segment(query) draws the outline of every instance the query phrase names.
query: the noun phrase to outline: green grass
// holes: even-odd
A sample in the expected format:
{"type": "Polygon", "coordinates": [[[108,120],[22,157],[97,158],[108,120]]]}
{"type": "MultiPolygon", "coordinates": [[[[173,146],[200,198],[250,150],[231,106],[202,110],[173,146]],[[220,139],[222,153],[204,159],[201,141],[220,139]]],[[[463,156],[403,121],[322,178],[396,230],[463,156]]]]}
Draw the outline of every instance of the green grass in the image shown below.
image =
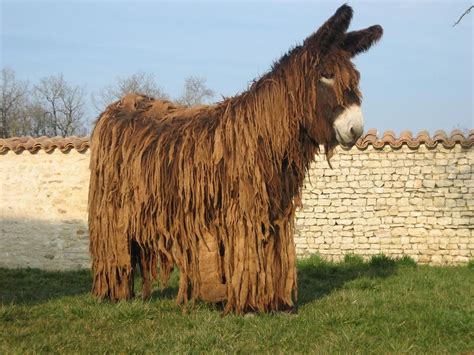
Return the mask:
{"type": "Polygon", "coordinates": [[[474,351],[474,269],[472,264],[462,267],[434,267],[417,265],[409,258],[395,260],[379,255],[366,262],[354,255],[348,255],[342,263],[329,263],[316,256],[299,261],[299,308],[296,314],[269,314],[240,317],[232,315],[223,317],[219,308],[199,303],[180,308],[174,304],[178,274],[174,273],[170,288],[160,291],[157,286],[150,301],[136,300],[114,304],[96,301],[89,294],[91,279],[88,271],[68,272],[48,272],[31,269],[19,270],[0,269],[0,353],[75,353],[208,352],[227,353],[231,352],[252,353],[259,352],[322,353],[398,353],[402,352],[445,353],[468,353],[474,351]]]}

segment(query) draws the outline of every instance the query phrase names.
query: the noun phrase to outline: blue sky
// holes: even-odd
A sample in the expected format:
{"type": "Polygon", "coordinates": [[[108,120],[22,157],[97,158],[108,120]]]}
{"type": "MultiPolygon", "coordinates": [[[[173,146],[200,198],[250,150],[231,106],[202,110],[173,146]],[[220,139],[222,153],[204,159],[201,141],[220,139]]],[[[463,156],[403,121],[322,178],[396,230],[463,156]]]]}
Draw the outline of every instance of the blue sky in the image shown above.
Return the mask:
{"type": "MultiPolygon", "coordinates": [[[[35,82],[41,77],[62,73],[68,82],[84,86],[89,93],[112,83],[119,76],[126,76],[138,71],[153,73],[160,85],[172,96],[177,97],[187,76],[194,75],[207,78],[207,85],[216,92],[216,99],[243,91],[252,80],[266,72],[274,61],[313,32],[341,5],[343,1],[281,2],[271,1],[169,2],[147,1],[79,1],[62,0],[44,1],[1,0],[1,66],[8,66],[15,70],[19,78],[35,82]]],[[[350,1],[354,14],[351,29],[361,29],[377,23],[384,27],[384,36],[380,43],[354,60],[361,74],[361,89],[364,95],[363,108],[367,128],[376,128],[381,132],[392,128],[398,133],[407,128],[415,133],[427,128],[432,134],[436,129],[474,128],[473,65],[473,33],[474,13],[468,14],[457,27],[451,26],[473,2],[446,1],[350,1]]]]}

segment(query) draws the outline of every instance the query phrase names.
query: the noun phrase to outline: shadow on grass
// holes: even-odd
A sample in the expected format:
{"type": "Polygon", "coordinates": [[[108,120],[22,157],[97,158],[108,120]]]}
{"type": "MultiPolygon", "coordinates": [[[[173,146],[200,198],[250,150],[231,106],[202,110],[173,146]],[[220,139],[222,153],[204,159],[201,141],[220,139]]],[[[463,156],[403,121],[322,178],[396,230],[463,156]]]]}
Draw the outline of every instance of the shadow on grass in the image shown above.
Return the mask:
{"type": "MultiPolygon", "coordinates": [[[[50,300],[70,296],[76,296],[89,294],[92,286],[92,279],[90,270],[68,271],[46,271],[38,269],[12,269],[0,268],[0,304],[5,304],[32,305],[46,302],[50,300]]],[[[179,278],[179,274],[175,271],[172,275],[168,287],[154,290],[151,297],[152,300],[163,299],[171,299],[175,297],[178,291],[177,282],[179,278]]],[[[141,289],[141,276],[138,272],[135,277],[135,291],[136,297],[140,297],[141,289]]]]}
{"type": "MultiPolygon", "coordinates": [[[[346,283],[360,278],[360,288],[370,288],[374,285],[369,281],[378,278],[385,278],[393,274],[400,263],[415,263],[404,259],[397,261],[381,255],[373,257],[369,262],[365,262],[358,256],[346,256],[344,262],[338,263],[327,262],[316,255],[298,262],[298,305],[302,305],[325,296],[338,289],[342,288],[346,283]]],[[[67,296],[75,296],[89,294],[92,282],[90,270],[86,270],[62,272],[46,271],[35,269],[8,269],[0,268],[0,303],[5,305],[12,303],[17,304],[32,305],[67,296]]],[[[179,273],[175,269],[166,288],[154,287],[151,297],[152,301],[163,299],[172,299],[176,297],[178,290],[179,273]]],[[[136,296],[140,298],[141,286],[141,278],[138,272],[135,281],[135,288],[136,296]]]]}
{"type": "MultiPolygon", "coordinates": [[[[154,289],[153,290],[150,299],[152,301],[163,299],[175,299],[178,293],[179,273],[176,267],[171,274],[169,281],[166,287],[161,287],[161,281],[155,281],[154,289]]],[[[138,295],[141,289],[141,279],[138,283],[138,295]]]]}
{"type": "Polygon", "coordinates": [[[71,271],[66,272],[52,271],[47,271],[36,269],[10,269],[0,268],[0,303],[5,304],[13,303],[16,304],[35,304],[45,302],[49,300],[66,296],[73,296],[89,293],[91,286],[91,275],[89,270],[71,271]]]}
{"type": "Polygon", "coordinates": [[[414,266],[417,264],[410,258],[406,257],[397,260],[381,255],[373,256],[370,261],[366,262],[359,256],[351,255],[346,255],[344,261],[339,263],[328,262],[316,255],[300,260],[298,264],[298,305],[300,306],[323,297],[338,289],[343,288],[346,283],[358,280],[356,287],[364,289],[370,289],[375,287],[374,279],[381,278],[386,278],[393,275],[398,265],[407,265],[414,266]]]}

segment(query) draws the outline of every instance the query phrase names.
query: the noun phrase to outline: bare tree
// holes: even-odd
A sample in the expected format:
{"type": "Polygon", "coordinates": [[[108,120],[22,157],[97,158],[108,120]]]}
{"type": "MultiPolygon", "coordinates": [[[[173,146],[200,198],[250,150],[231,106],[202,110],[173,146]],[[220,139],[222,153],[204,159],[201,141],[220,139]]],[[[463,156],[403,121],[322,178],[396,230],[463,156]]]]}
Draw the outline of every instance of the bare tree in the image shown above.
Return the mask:
{"type": "Polygon", "coordinates": [[[18,135],[23,134],[26,129],[25,124],[23,121],[23,114],[28,94],[28,86],[27,82],[20,81],[16,79],[16,75],[13,69],[9,68],[2,68],[0,75],[0,137],[6,138],[12,135],[18,135]]]}
{"type": "Polygon", "coordinates": [[[83,129],[84,107],[84,91],[81,87],[69,85],[65,80],[62,74],[61,75],[46,77],[41,79],[38,85],[34,85],[34,94],[35,100],[33,104],[35,115],[42,114],[42,118],[35,116],[39,122],[40,131],[46,125],[52,135],[60,135],[64,136],[82,133],[83,129]]]}
{"type": "Polygon", "coordinates": [[[100,112],[104,110],[104,108],[115,101],[120,100],[125,95],[131,93],[141,94],[158,99],[169,99],[169,97],[157,83],[153,74],[138,72],[126,77],[118,77],[115,83],[104,88],[98,93],[92,96],[92,102],[96,109],[100,112]]]}
{"type": "Polygon", "coordinates": [[[211,99],[214,95],[214,92],[206,86],[206,79],[200,77],[190,76],[185,79],[185,82],[183,92],[180,98],[176,100],[179,103],[186,106],[191,106],[205,103],[206,101],[211,99]]]}
{"type": "Polygon", "coordinates": [[[43,136],[50,136],[54,135],[53,129],[51,126],[51,120],[50,113],[43,106],[38,100],[34,100],[34,101],[28,104],[24,115],[25,119],[28,123],[28,131],[27,135],[30,135],[34,137],[43,136]]]}

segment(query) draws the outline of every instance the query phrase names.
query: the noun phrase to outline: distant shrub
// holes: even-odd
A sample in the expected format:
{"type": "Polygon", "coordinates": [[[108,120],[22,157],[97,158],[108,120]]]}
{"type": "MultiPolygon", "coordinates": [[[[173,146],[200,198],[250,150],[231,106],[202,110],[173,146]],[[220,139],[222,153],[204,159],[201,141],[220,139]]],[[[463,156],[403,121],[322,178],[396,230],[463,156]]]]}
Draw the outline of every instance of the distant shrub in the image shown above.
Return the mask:
{"type": "Polygon", "coordinates": [[[346,254],[344,257],[344,263],[354,265],[359,265],[364,263],[364,261],[363,257],[360,256],[355,254],[349,253],[351,254],[346,254]]]}
{"type": "Polygon", "coordinates": [[[374,255],[370,260],[369,264],[371,267],[380,268],[391,268],[395,267],[396,263],[397,262],[393,259],[383,254],[377,254],[379,255],[374,255]]]}
{"type": "Polygon", "coordinates": [[[303,258],[302,258],[298,260],[298,266],[302,267],[311,266],[317,266],[323,264],[327,264],[327,260],[326,262],[319,254],[313,254],[307,257],[303,258]]]}
{"type": "Polygon", "coordinates": [[[410,256],[404,255],[404,256],[398,259],[397,262],[398,265],[405,266],[416,267],[417,265],[416,261],[412,258],[410,256]]]}
{"type": "Polygon", "coordinates": [[[469,261],[467,265],[467,268],[472,269],[474,269],[474,259],[473,259],[469,261]]]}

